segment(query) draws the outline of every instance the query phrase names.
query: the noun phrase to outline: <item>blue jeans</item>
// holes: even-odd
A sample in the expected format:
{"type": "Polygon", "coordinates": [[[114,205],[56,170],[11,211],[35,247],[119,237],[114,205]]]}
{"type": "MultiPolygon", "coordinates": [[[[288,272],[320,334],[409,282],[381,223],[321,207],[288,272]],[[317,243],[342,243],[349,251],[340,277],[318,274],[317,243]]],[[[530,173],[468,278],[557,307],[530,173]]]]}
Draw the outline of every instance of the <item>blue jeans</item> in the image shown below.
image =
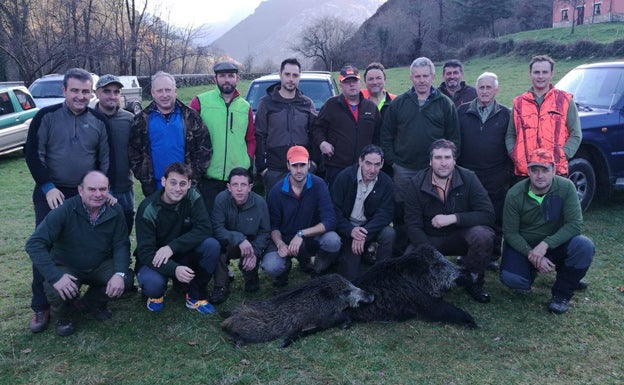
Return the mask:
{"type": "MultiPolygon", "coordinates": [[[[585,236],[579,235],[556,248],[548,250],[545,256],[555,264],[556,278],[555,283],[552,288],[552,295],[565,299],[571,298],[580,281],[585,275],[592,261],[595,250],[593,242],[585,236]]],[[[500,282],[512,289],[523,290],[530,290],[537,274],[537,270],[526,256],[515,250],[505,243],[503,247],[502,259],[500,269],[500,282]]]]}
{"type": "Polygon", "coordinates": [[[111,195],[112,195],[118,200],[118,204],[122,207],[128,231],[128,236],[132,232],[134,221],[135,214],[134,207],[134,191],[132,190],[124,192],[117,192],[110,190],[111,195]]]}
{"type": "MultiPolygon", "coordinates": [[[[317,270],[317,265],[321,263],[327,267],[337,258],[341,245],[341,240],[337,233],[330,231],[313,238],[305,238],[304,242],[300,248],[298,258],[314,255],[318,251],[315,262],[315,270],[317,270]]],[[[274,278],[280,276],[287,268],[286,259],[292,257],[283,258],[279,256],[276,245],[271,242],[262,260],[261,266],[267,275],[274,278]]],[[[321,272],[324,268],[319,268],[317,272],[321,272]]],[[[290,240],[283,240],[288,244],[290,240]]]]}
{"type": "MultiPolygon", "coordinates": [[[[207,238],[197,247],[193,251],[183,255],[174,255],[171,258],[180,265],[187,266],[194,270],[195,275],[194,279],[189,283],[189,296],[194,299],[199,300],[207,299],[207,285],[211,277],[215,270],[220,254],[221,247],[218,241],[213,238],[207,238]]],[[[148,297],[155,298],[162,297],[167,289],[168,277],[162,274],[148,266],[142,264],[137,273],[137,280],[143,294],[148,297]]]]}

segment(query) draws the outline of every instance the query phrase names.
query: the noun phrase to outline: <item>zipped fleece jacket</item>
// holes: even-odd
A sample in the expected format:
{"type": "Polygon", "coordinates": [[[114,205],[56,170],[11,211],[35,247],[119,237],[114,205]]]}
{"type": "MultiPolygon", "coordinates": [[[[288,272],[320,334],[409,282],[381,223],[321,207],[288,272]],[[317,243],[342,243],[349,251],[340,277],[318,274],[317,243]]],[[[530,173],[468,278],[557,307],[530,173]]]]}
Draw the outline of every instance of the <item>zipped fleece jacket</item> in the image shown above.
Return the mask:
{"type": "Polygon", "coordinates": [[[172,257],[164,264],[157,268],[153,266],[152,262],[156,252],[159,248],[168,245],[172,250],[174,255],[189,253],[206,239],[212,236],[212,231],[210,219],[201,195],[196,188],[192,187],[181,201],[174,204],[168,204],[162,201],[161,196],[164,192],[164,188],[147,197],[139,206],[136,218],[137,264],[148,266],[163,275],[173,277],[178,264],[172,257]]]}
{"type": "Polygon", "coordinates": [[[61,265],[70,266],[78,270],[87,272],[100,266],[105,260],[113,259],[116,272],[128,273],[130,261],[130,244],[124,214],[120,205],[108,206],[95,225],[91,224],[88,214],[80,196],[74,196],[49,213],[27,241],[25,247],[34,265],[50,284],[54,284],[64,275],[56,266],[61,265]]]}
{"type": "Polygon", "coordinates": [[[334,146],[334,155],[330,158],[324,156],[325,164],[329,166],[343,168],[350,166],[356,163],[363,147],[369,144],[379,144],[380,137],[381,115],[375,104],[367,99],[366,100],[360,92],[358,108],[358,120],[356,121],[343,94],[329,98],[322,107],[313,127],[313,135],[315,146],[319,147],[322,142],[326,141],[334,146]]]}
{"type": "Polygon", "coordinates": [[[117,106],[115,113],[110,116],[102,113],[107,119],[110,126],[109,139],[111,150],[111,154],[114,154],[114,159],[111,159],[110,180],[111,190],[117,193],[127,192],[132,190],[134,181],[130,168],[128,154],[128,145],[130,134],[130,130],[135,115],[117,106]]]}
{"type": "Polygon", "coordinates": [[[492,227],[494,223],[494,210],[486,191],[472,171],[455,165],[445,203],[441,200],[436,189],[432,184],[432,170],[428,168],[420,171],[413,177],[409,185],[410,194],[405,201],[405,223],[411,243],[417,245],[429,243],[427,236],[435,237],[448,236],[460,228],[467,228],[480,225],[492,227]],[[457,223],[441,228],[434,228],[431,221],[437,214],[455,214],[457,218],[457,223]]]}
{"type": "Polygon", "coordinates": [[[560,246],[574,237],[581,234],[582,228],[582,212],[574,184],[567,178],[555,176],[550,189],[545,195],[541,205],[534,199],[528,196],[530,182],[528,178],[517,183],[509,190],[505,200],[503,215],[503,232],[505,241],[515,250],[526,256],[538,244],[543,241],[547,243],[550,249],[560,246]]]}
{"type": "MultiPolygon", "coordinates": [[[[366,239],[368,241],[375,240],[383,228],[389,225],[393,218],[394,203],[392,191],[392,180],[388,175],[381,171],[373,188],[364,201],[364,214],[368,221],[363,226],[368,232],[366,239]]],[[[355,226],[354,226],[349,219],[355,203],[357,192],[357,177],[359,165],[355,164],[339,173],[332,185],[332,197],[336,214],[337,223],[336,230],[343,239],[351,239],[351,232],[355,226]]]]}
{"type": "Polygon", "coordinates": [[[288,171],[286,155],[288,150],[291,146],[297,145],[305,147],[310,154],[314,154],[311,136],[312,125],[316,116],[314,103],[297,88],[294,99],[285,99],[280,94],[281,84],[276,84],[267,88],[267,94],[261,98],[256,112],[255,122],[256,152],[255,164],[258,174],[267,168],[284,172],[288,171]]]}
{"type": "Polygon", "coordinates": [[[64,102],[41,109],[35,116],[30,125],[25,146],[25,159],[33,178],[44,194],[56,186],[75,188],[81,183],[81,179],[88,171],[97,170],[107,174],[110,168],[110,161],[115,155],[111,153],[109,132],[110,128],[104,115],[90,108],[79,114],[75,115],[64,102]]]}
{"type": "Polygon", "coordinates": [[[261,196],[252,191],[249,195],[248,200],[241,206],[237,205],[228,190],[224,190],[217,195],[211,217],[214,234],[214,236],[223,246],[227,245],[235,247],[245,240],[250,242],[254,250],[254,254],[260,259],[265,249],[268,245],[271,231],[269,213],[267,204],[261,196]]]}
{"type": "Polygon", "coordinates": [[[334,231],[336,224],[335,213],[327,185],[323,179],[308,173],[305,186],[299,197],[295,196],[291,189],[289,180],[290,174],[288,174],[281,183],[277,183],[271,190],[268,197],[268,203],[270,216],[271,230],[279,230],[284,240],[288,240],[295,236],[297,231],[313,226],[323,222],[326,232],[334,231]]]}
{"type": "Polygon", "coordinates": [[[456,107],[458,107],[473,100],[477,97],[477,93],[475,88],[466,84],[465,81],[461,81],[459,90],[455,92],[453,96],[451,96],[448,90],[445,82],[441,83],[438,89],[441,92],[452,100],[456,107]]]}
{"type": "MultiPolygon", "coordinates": [[[[156,183],[154,176],[151,148],[148,131],[149,114],[154,113],[160,114],[154,101],[140,113],[135,115],[131,131],[128,150],[130,165],[136,179],[140,181],[144,196],[150,196],[156,189],[156,183]]],[[[205,173],[212,157],[212,147],[209,134],[199,115],[193,110],[176,99],[176,107],[181,110],[185,143],[184,148],[184,163],[190,165],[193,171],[192,178],[195,186],[205,173]]]]}
{"type": "MultiPolygon", "coordinates": [[[[226,182],[231,169],[238,167],[249,168],[256,150],[256,141],[254,133],[253,113],[248,102],[240,96],[237,90],[234,91],[234,96],[230,103],[226,104],[218,89],[199,94],[196,98],[198,105],[197,109],[210,134],[213,150],[212,159],[206,173],[208,178],[226,182]]],[[[196,107],[193,102],[191,108],[196,107]]]]}
{"type": "Polygon", "coordinates": [[[456,147],[460,149],[461,137],[456,109],[451,100],[432,87],[430,95],[423,106],[419,106],[418,98],[413,87],[394,99],[385,113],[381,133],[381,146],[385,154],[385,163],[391,165],[396,163],[400,166],[414,170],[421,170],[429,167],[429,147],[436,139],[448,139],[455,143],[456,147]]]}

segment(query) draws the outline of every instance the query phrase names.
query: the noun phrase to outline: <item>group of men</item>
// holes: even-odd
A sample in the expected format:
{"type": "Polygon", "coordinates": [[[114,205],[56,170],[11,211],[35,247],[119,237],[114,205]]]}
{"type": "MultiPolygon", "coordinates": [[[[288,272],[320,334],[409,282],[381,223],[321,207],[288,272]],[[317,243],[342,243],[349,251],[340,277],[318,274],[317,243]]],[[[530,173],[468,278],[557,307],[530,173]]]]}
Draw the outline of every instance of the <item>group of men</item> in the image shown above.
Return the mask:
{"type": "Polygon", "coordinates": [[[582,219],[573,184],[566,179],[567,163],[580,144],[580,125],[571,95],[552,88],[553,59],[541,55],[530,62],[531,89],[514,100],[513,112],[497,103],[498,78],[488,71],[477,78],[476,89],[464,84],[462,64],[454,59],[444,64],[442,86],[434,89],[435,65],[426,57],[417,58],[409,69],[413,87],[397,97],[385,90],[385,68],[379,63],[371,63],[364,73],[365,90],[361,90],[359,70],[353,66],[342,67],[339,76],[341,94],[327,100],[317,115],[313,102],[298,89],[301,65],[295,58],[281,62],[279,83],[269,88],[260,103],[254,120],[251,108],[235,89],[240,78],[237,64],[227,61],[214,65],[216,89],[197,95],[188,106],[178,100],[175,79],[164,71],[154,74],[151,83],[152,103],[134,117],[119,106],[122,83],[113,75],[103,75],[94,88],[100,102],[92,109],[88,107],[92,85],[88,71],[69,69],[63,82],[64,103],[42,109],[32,122],[26,146],[26,160],[36,184],[33,194],[37,228],[25,246],[33,262],[32,332],[45,330],[52,312],[58,336],[74,333],[73,310],[92,312],[97,319],[111,318],[105,302],[134,286],[128,237],[135,221],[137,242],[135,272],[149,312],[161,312],[169,278],[185,295],[186,307],[204,314],[214,313],[214,305],[226,300],[229,293],[229,260],[237,260],[247,293],[259,290],[259,267],[272,278],[274,287],[286,286],[294,257],[302,271],[314,276],[334,269],[350,280],[359,276],[361,262],[401,255],[406,249],[429,243],[446,255],[461,256],[462,273],[458,283],[479,303],[491,300],[483,287],[486,268],[495,267],[502,250],[501,282],[517,291],[529,291],[536,272],[558,272],[548,309],[559,314],[567,311],[573,291],[581,287],[594,252],[592,241],[580,235],[582,219]],[[134,216],[133,175],[146,197],[134,216]],[[267,200],[253,191],[253,162],[264,185],[267,200]],[[90,284],[89,292],[80,299],[80,284],[90,284]],[[214,276],[214,289],[209,297],[207,285],[214,276]],[[323,169],[325,180],[313,173],[323,169]]]}

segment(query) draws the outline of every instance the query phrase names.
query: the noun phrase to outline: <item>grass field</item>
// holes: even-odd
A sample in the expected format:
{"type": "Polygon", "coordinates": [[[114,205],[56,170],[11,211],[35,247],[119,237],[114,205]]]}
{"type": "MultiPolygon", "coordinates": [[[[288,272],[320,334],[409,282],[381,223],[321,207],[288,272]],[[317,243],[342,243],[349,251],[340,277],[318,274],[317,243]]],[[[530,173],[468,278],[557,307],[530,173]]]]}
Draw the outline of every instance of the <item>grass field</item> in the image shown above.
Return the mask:
{"type": "Polygon", "coordinates": [[[499,40],[506,40],[510,39],[517,40],[531,39],[538,40],[551,40],[562,43],[573,42],[577,40],[582,39],[603,43],[607,43],[624,38],[624,23],[620,22],[604,23],[576,25],[574,34],[570,34],[570,27],[544,29],[519,32],[514,34],[510,34],[499,37],[499,40]]]}
{"type": "MultiPolygon", "coordinates": [[[[165,300],[165,309],[159,314],[149,313],[140,294],[134,293],[109,304],[114,313],[112,320],[101,322],[79,316],[76,335],[65,338],[56,337],[53,327],[43,333],[33,334],[28,330],[31,266],[23,247],[33,228],[34,216],[31,201],[33,182],[20,152],[0,157],[0,174],[4,183],[0,187],[0,303],[0,384],[128,384],[133,385],[176,384],[289,384],[361,384],[502,385],[531,384],[624,384],[624,278],[623,259],[624,194],[616,194],[610,202],[594,202],[585,215],[585,233],[595,241],[597,252],[587,277],[590,288],[575,295],[569,314],[558,316],[545,311],[554,277],[539,276],[532,292],[528,297],[515,295],[500,284],[495,273],[488,273],[486,285],[493,299],[490,304],[477,304],[460,289],[446,295],[447,300],[465,309],[475,317],[480,327],[472,332],[457,327],[414,320],[400,323],[357,324],[346,330],[331,329],[302,340],[285,350],[278,349],[278,341],[235,349],[220,328],[220,315],[204,316],[185,309],[181,295],[169,290],[165,300]]],[[[527,60],[503,57],[472,60],[466,63],[466,79],[470,84],[485,70],[497,72],[501,78],[501,102],[509,105],[512,97],[528,87],[527,60]]],[[[217,311],[230,310],[241,303],[270,296],[273,291],[269,279],[261,272],[261,291],[253,295],[242,294],[242,278],[237,270],[230,298],[217,311]]],[[[408,88],[408,68],[388,70],[388,90],[399,93],[408,88]]],[[[179,90],[180,99],[186,101],[206,87],[179,90]]],[[[557,63],[558,76],[581,62],[557,63]]],[[[308,279],[294,268],[291,284],[308,279]]],[[[242,82],[241,93],[249,83],[242,82]]],[[[137,190],[137,202],[143,198],[137,190]]]]}

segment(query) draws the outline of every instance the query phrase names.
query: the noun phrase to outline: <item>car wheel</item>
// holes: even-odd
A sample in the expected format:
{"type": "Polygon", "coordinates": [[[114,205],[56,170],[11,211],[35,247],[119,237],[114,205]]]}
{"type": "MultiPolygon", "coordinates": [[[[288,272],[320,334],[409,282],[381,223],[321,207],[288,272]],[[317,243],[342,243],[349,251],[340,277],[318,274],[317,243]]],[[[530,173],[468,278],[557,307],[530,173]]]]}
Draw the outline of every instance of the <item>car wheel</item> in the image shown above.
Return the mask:
{"type": "Polygon", "coordinates": [[[575,158],[570,161],[568,167],[568,178],[574,183],[582,210],[585,211],[590,205],[595,193],[596,183],[595,173],[591,164],[586,159],[580,158],[575,158]]]}

